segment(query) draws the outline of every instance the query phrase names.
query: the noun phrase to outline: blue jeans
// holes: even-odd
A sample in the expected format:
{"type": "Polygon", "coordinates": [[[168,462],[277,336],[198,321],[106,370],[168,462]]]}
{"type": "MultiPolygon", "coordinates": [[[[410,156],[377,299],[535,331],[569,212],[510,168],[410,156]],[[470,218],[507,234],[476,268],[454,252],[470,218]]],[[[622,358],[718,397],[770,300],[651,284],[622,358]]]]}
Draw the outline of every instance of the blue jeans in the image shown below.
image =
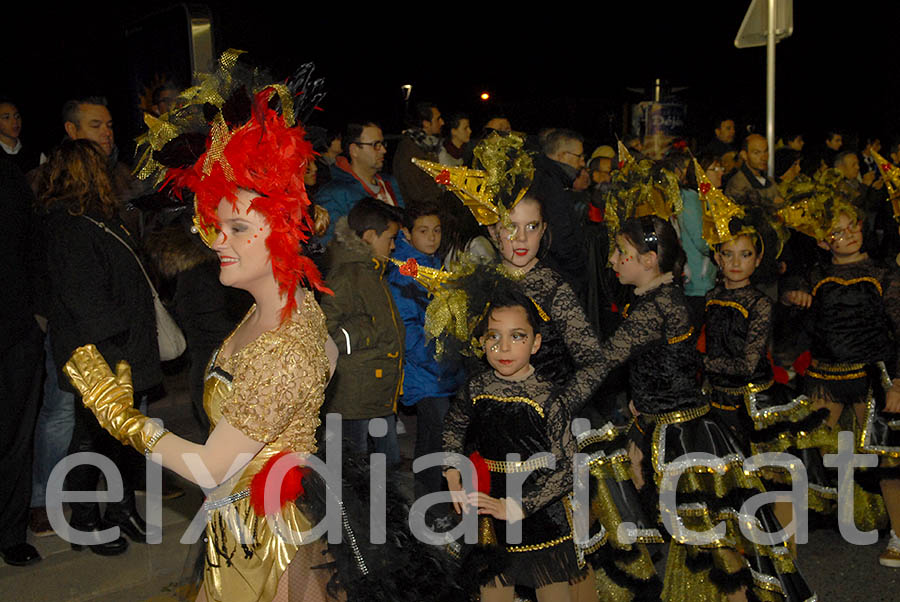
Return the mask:
{"type": "Polygon", "coordinates": [[[374,452],[386,454],[386,466],[391,467],[399,463],[400,459],[399,445],[396,430],[396,415],[392,414],[382,417],[387,422],[387,432],[384,436],[376,437],[369,437],[369,423],[380,418],[368,419],[343,419],[342,424],[342,435],[345,451],[361,455],[367,455],[369,439],[373,442],[374,452]]]}
{"type": "Polygon", "coordinates": [[[71,440],[75,422],[74,409],[74,394],[59,389],[57,368],[54,364],[49,335],[44,340],[46,378],[44,382],[43,401],[37,420],[34,438],[34,461],[32,473],[32,484],[31,507],[46,507],[46,487],[51,471],[67,454],[71,440]]]}

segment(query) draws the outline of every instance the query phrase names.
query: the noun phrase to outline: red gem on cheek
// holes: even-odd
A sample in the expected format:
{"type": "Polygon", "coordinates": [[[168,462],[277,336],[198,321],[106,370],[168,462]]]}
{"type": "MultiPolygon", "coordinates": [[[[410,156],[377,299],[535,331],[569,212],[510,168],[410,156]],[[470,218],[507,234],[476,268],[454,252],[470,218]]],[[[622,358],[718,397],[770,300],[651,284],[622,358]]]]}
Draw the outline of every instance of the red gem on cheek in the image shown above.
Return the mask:
{"type": "Polygon", "coordinates": [[[704,182],[699,185],[699,189],[701,193],[701,194],[705,195],[708,194],[711,189],[711,183],[707,182],[704,182]]]}
{"type": "Polygon", "coordinates": [[[445,169],[438,174],[435,178],[435,182],[439,184],[446,185],[450,183],[450,171],[445,169]]]}
{"type": "Polygon", "coordinates": [[[888,163],[886,163],[881,166],[883,170],[887,171],[891,169],[891,165],[888,163]]]}

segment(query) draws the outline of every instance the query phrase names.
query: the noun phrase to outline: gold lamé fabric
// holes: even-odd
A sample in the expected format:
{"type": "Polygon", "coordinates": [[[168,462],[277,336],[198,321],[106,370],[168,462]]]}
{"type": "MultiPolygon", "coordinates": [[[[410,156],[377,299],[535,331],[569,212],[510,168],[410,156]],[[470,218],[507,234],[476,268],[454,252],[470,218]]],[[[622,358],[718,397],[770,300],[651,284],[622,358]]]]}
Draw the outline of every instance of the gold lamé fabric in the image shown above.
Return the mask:
{"type": "Polygon", "coordinates": [[[292,501],[286,503],[278,516],[257,517],[251,506],[249,497],[240,497],[249,487],[252,479],[270,458],[284,450],[310,454],[316,452],[315,431],[320,422],[318,417],[330,368],[324,347],[327,336],[324,316],[310,291],[287,322],[263,335],[230,357],[220,360],[218,351],[210,363],[204,390],[204,406],[213,428],[223,418],[251,438],[266,444],[243,470],[208,494],[207,505],[222,504],[208,511],[206,535],[208,540],[204,584],[207,600],[228,602],[268,602],[275,596],[279,580],[300,547],[313,541],[299,536],[313,526],[292,501]]]}

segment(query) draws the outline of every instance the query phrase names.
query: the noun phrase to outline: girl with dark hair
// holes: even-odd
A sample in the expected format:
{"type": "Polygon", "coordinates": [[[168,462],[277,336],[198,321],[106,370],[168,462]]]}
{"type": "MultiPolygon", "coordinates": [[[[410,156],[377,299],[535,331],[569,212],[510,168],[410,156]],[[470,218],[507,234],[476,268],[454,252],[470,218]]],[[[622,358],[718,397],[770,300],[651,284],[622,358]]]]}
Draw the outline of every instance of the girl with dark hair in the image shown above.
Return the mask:
{"type": "MultiPolygon", "coordinates": [[[[444,471],[457,513],[476,511],[479,515],[479,546],[463,556],[461,576],[479,586],[482,602],[513,601],[515,584],[535,588],[538,602],[586,602],[597,599],[596,590],[582,559],[579,563],[571,522],[572,463],[577,446],[571,430],[569,408],[584,403],[599,383],[598,367],[591,365],[579,370],[564,388],[537,373],[531,361],[542,345],[542,320],[538,306],[512,281],[499,284],[488,298],[484,317],[474,330],[490,368],[469,379],[460,396],[450,408],[445,421],[444,451],[457,454],[473,449],[472,459],[477,477],[475,491],[465,492],[457,462],[444,471]],[[522,484],[521,497],[507,497],[507,477],[510,473],[531,471],[522,484]],[[520,522],[521,542],[509,540],[510,524],[520,522]],[[507,461],[508,454],[518,454],[525,462],[507,461]]],[[[481,309],[470,309],[477,316],[481,309]]]]}
{"type": "MultiPolygon", "coordinates": [[[[611,261],[621,283],[635,287],[635,301],[623,308],[625,319],[614,335],[600,346],[603,370],[628,362],[634,418],[629,446],[634,481],[639,490],[656,485],[660,493],[676,493],[684,505],[654,508],[652,514],[661,516],[673,538],[669,551],[663,594],[664,600],[746,600],[751,587],[769,598],[773,589],[789,600],[799,592],[803,601],[812,594],[794,571],[786,546],[761,546],[741,536],[738,514],[729,514],[725,509],[740,508],[745,498],[764,489],[758,478],[741,470],[744,457],[741,445],[721,423],[710,415],[710,405],[702,395],[697,378],[701,364],[683,293],[679,284],[685,257],[671,224],[655,216],[626,219],[618,235],[611,261]],[[700,531],[708,529],[722,519],[728,530],[699,546],[687,529],[700,531]],[[686,454],[714,456],[719,469],[716,473],[686,454]],[[673,486],[665,486],[667,478],[675,477],[673,486]]],[[[754,517],[741,515],[739,520],[770,532],[777,522],[764,508],[754,517]]]]}
{"type": "MultiPolygon", "coordinates": [[[[575,293],[568,283],[555,269],[541,263],[541,257],[546,247],[544,240],[548,226],[540,199],[527,195],[508,213],[513,232],[499,222],[488,229],[498,249],[502,265],[511,274],[522,277],[522,287],[541,309],[545,316],[544,339],[541,352],[534,357],[535,370],[563,381],[569,374],[595,360],[599,342],[575,293]]],[[[581,408],[573,408],[574,413],[581,408]]]]}

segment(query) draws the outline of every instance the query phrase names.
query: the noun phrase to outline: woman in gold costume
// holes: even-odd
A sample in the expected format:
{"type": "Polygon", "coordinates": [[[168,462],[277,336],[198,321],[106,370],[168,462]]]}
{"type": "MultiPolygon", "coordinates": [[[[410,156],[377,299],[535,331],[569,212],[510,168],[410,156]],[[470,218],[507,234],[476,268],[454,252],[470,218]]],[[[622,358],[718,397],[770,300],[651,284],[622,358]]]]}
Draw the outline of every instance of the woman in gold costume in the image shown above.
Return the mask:
{"type": "Polygon", "coordinates": [[[300,600],[324,602],[331,571],[311,568],[324,563],[325,543],[308,535],[313,523],[292,501],[303,490],[295,463],[284,483],[277,507],[261,496],[268,471],[287,451],[309,456],[317,451],[315,437],[324,390],[334,369],[337,352],[311,288],[326,290],[313,263],[300,252],[314,229],[311,207],[303,185],[304,172],[314,156],[302,128],[294,123],[293,89],[275,83],[254,94],[230,72],[240,51],[228,51],[220,59],[220,70],[181,95],[182,107],[157,119],[150,117],[143,176],[161,172],[159,182],[173,182],[177,191],[188,188],[195,196],[196,230],[220,257],[220,282],[251,292],[256,304],[211,358],[206,376],[203,404],[212,425],[208,439],[201,446],[178,437],[134,409],[129,365],[120,361],[114,374],[109,365],[121,358],[104,358],[92,344],[78,349],[64,369],[86,405],[109,432],[163,466],[207,489],[206,557],[203,586],[196,600],[239,602],[300,600]],[[197,122],[207,126],[208,134],[193,127],[197,122]]]}

